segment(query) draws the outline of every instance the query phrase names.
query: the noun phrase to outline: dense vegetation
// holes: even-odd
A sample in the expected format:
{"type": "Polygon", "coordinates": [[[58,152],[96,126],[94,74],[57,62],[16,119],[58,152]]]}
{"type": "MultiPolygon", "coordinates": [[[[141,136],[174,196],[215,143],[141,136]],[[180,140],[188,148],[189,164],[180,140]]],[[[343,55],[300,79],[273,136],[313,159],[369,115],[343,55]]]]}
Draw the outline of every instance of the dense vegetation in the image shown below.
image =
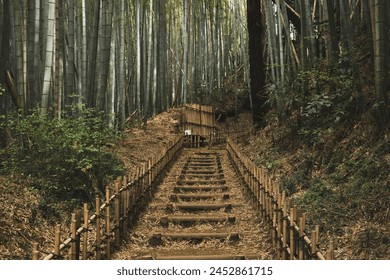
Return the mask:
{"type": "Polygon", "coordinates": [[[39,209],[47,218],[53,218],[59,214],[60,210],[72,210],[85,202],[93,202],[95,195],[102,195],[108,182],[123,174],[123,164],[111,149],[116,136],[113,131],[108,129],[103,118],[93,110],[82,108],[72,108],[74,116],[70,115],[59,118],[48,118],[35,111],[25,117],[15,116],[6,118],[0,115],[2,122],[2,129],[9,131],[13,138],[11,143],[0,155],[2,159],[0,167],[3,174],[13,174],[17,177],[21,176],[28,181],[31,189],[40,193],[42,197],[39,209]]]}

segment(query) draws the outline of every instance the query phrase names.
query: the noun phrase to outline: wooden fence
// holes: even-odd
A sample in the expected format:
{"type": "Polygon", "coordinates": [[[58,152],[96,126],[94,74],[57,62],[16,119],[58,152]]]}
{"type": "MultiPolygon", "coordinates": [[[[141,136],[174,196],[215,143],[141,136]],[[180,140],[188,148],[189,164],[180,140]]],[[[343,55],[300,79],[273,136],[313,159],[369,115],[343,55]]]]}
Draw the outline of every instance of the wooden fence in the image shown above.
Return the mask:
{"type": "Polygon", "coordinates": [[[230,136],[227,140],[227,151],[237,170],[245,182],[248,194],[250,195],[253,205],[258,212],[264,224],[268,225],[271,235],[273,244],[279,259],[301,260],[306,259],[318,259],[322,260],[329,259],[333,259],[333,242],[330,242],[329,247],[325,255],[319,250],[319,226],[315,226],[315,229],[311,231],[310,236],[305,232],[306,226],[306,214],[299,209],[291,205],[291,201],[286,196],[286,191],[281,192],[280,187],[271,177],[265,169],[255,166],[251,160],[240,152],[236,143],[230,136]]]}
{"type": "Polygon", "coordinates": [[[188,104],[184,106],[183,117],[183,130],[191,131],[191,135],[185,135],[185,147],[198,147],[207,145],[211,146],[213,144],[220,143],[220,132],[216,126],[215,115],[215,110],[213,106],[209,106],[196,104],[188,104]]]}
{"type": "MultiPolygon", "coordinates": [[[[71,215],[71,220],[70,235],[65,240],[61,241],[61,226],[57,225],[55,229],[54,246],[53,251],[43,257],[44,260],[57,259],[69,259],[73,260],[84,259],[110,259],[113,247],[119,247],[121,242],[129,228],[135,221],[151,197],[155,187],[159,182],[166,171],[182,149],[184,138],[181,136],[176,138],[174,142],[170,142],[165,152],[157,156],[150,158],[148,162],[137,168],[136,172],[120,179],[116,181],[114,190],[106,189],[105,200],[102,202],[100,197],[96,197],[95,212],[90,216],[90,210],[86,202],[82,211],[77,211],[71,215]]],[[[33,259],[40,259],[40,254],[37,242],[33,246],[33,259]]]]}

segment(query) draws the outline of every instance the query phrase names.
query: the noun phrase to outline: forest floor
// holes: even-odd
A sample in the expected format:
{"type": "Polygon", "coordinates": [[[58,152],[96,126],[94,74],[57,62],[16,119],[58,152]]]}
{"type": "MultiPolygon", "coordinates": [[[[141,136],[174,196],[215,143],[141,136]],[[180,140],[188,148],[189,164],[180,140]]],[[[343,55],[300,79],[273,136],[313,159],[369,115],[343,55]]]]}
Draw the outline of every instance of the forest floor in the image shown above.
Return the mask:
{"type": "Polygon", "coordinates": [[[389,133],[379,136],[375,136],[375,129],[370,122],[365,121],[365,116],[350,127],[346,126],[333,132],[326,132],[313,142],[309,143],[295,131],[290,128],[278,125],[276,118],[269,114],[268,119],[270,125],[255,133],[244,142],[240,144],[241,149],[258,165],[266,166],[270,172],[274,173],[279,183],[292,199],[294,203],[307,212],[308,232],[317,224],[320,225],[320,236],[321,246],[325,246],[332,240],[335,245],[335,259],[390,259],[390,164],[389,133]]]}
{"type": "MultiPolygon", "coordinates": [[[[353,128],[340,132],[337,137],[325,134],[320,143],[307,145],[287,128],[282,128],[272,121],[269,126],[257,132],[240,144],[241,149],[258,165],[263,165],[276,174],[280,183],[297,204],[307,211],[309,229],[318,223],[321,227],[320,239],[323,247],[332,239],[335,243],[335,258],[340,259],[390,259],[390,176],[388,170],[390,170],[389,135],[384,135],[380,140],[372,138],[373,132],[369,126],[363,123],[358,123],[353,128]]],[[[0,255],[0,259],[31,259],[32,242],[39,242],[42,252],[49,252],[53,249],[54,226],[58,221],[47,221],[39,214],[38,207],[40,195],[28,187],[28,180],[4,175],[0,180],[0,255]]],[[[113,150],[124,162],[129,173],[137,166],[147,160],[149,156],[161,150],[180,130],[181,112],[179,108],[163,113],[150,120],[146,128],[131,127],[116,144],[113,150]]],[[[223,129],[232,131],[249,129],[251,125],[251,114],[243,113],[237,119],[229,118],[220,124],[223,129]]],[[[66,229],[70,213],[64,213],[63,226],[66,229]]]]}

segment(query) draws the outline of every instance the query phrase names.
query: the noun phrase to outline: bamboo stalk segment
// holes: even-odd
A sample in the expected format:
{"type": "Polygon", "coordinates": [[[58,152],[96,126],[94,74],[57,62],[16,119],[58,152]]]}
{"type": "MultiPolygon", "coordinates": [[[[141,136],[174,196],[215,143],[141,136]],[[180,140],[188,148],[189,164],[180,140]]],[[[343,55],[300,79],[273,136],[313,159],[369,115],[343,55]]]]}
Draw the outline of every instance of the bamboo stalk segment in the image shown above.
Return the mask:
{"type": "Polygon", "coordinates": [[[108,187],[106,189],[106,206],[105,210],[106,210],[105,214],[105,218],[106,236],[106,257],[107,259],[111,259],[111,234],[110,215],[110,191],[108,187]]]}
{"type": "Polygon", "coordinates": [[[72,213],[71,220],[71,236],[72,240],[71,245],[69,256],[69,259],[72,260],[76,260],[76,240],[76,213],[72,213]]]}
{"type": "Polygon", "coordinates": [[[38,260],[39,259],[39,255],[38,244],[39,243],[35,242],[33,244],[33,249],[32,254],[33,258],[31,259],[36,260],[38,260]]]}
{"type": "Polygon", "coordinates": [[[89,218],[88,203],[84,203],[83,208],[84,221],[83,228],[84,226],[83,241],[83,260],[85,260],[87,259],[88,251],[88,222],[89,218]]]}
{"type": "Polygon", "coordinates": [[[334,258],[334,242],[332,241],[330,241],[328,251],[327,249],[326,258],[328,260],[333,260],[334,258]]]}
{"type": "Polygon", "coordinates": [[[300,219],[299,217],[299,241],[298,258],[299,260],[303,260],[304,258],[304,224],[304,220],[302,216],[300,219]]]}
{"type": "Polygon", "coordinates": [[[96,208],[95,213],[97,218],[96,221],[96,259],[99,260],[101,259],[101,230],[100,211],[100,199],[97,195],[95,201],[95,204],[96,208]]]}
{"type": "Polygon", "coordinates": [[[57,224],[55,228],[55,234],[54,249],[54,253],[55,257],[59,257],[60,253],[60,247],[61,231],[61,225],[59,224],[57,224]]]}
{"type": "Polygon", "coordinates": [[[296,242],[295,235],[295,227],[294,223],[295,215],[295,208],[290,208],[290,260],[294,260],[295,258],[295,246],[296,242]]]}
{"type": "Polygon", "coordinates": [[[120,244],[120,201],[119,186],[121,185],[121,181],[122,180],[118,179],[115,184],[115,190],[114,209],[114,218],[115,230],[114,228],[115,234],[115,246],[117,246],[117,248],[120,244]]]}

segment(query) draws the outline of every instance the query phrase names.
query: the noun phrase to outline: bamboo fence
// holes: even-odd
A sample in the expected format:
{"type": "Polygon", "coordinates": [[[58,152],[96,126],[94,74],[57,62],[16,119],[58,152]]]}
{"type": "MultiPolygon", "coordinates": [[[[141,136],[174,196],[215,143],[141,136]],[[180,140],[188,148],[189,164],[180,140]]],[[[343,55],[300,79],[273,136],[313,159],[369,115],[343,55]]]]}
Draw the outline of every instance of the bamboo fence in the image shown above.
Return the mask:
{"type": "Polygon", "coordinates": [[[311,232],[310,235],[306,233],[306,213],[291,205],[291,200],[286,197],[286,191],[281,192],[280,187],[271,177],[265,169],[257,166],[246,156],[241,153],[236,143],[237,142],[228,136],[227,143],[227,151],[237,171],[245,182],[247,193],[250,195],[253,205],[258,212],[263,224],[267,225],[271,234],[272,242],[276,252],[278,259],[302,260],[311,259],[328,260],[333,258],[333,242],[330,242],[326,255],[319,250],[319,228],[318,224],[311,232]]]}
{"type": "Polygon", "coordinates": [[[215,110],[213,106],[209,106],[197,104],[188,104],[184,106],[183,117],[184,115],[183,126],[184,130],[188,130],[191,131],[191,135],[185,135],[185,146],[190,147],[199,147],[203,145],[207,142],[209,146],[213,143],[219,143],[219,131],[216,127],[215,114],[215,110]]]}
{"type": "MultiPolygon", "coordinates": [[[[90,216],[90,210],[87,202],[83,206],[83,211],[78,210],[71,214],[71,219],[70,234],[65,240],[61,241],[61,225],[58,224],[55,228],[54,247],[53,251],[43,256],[42,260],[61,259],[82,260],[91,259],[110,259],[112,250],[120,246],[121,240],[125,238],[127,232],[135,221],[152,196],[154,189],[180,152],[183,146],[184,138],[179,135],[174,141],[169,143],[166,151],[158,155],[148,159],[148,162],[137,168],[135,172],[116,181],[114,190],[106,189],[105,199],[103,201],[98,195],[96,198],[94,213],[90,216]]],[[[33,248],[33,259],[36,260],[40,259],[40,252],[38,248],[38,243],[34,243],[33,248]]]]}

